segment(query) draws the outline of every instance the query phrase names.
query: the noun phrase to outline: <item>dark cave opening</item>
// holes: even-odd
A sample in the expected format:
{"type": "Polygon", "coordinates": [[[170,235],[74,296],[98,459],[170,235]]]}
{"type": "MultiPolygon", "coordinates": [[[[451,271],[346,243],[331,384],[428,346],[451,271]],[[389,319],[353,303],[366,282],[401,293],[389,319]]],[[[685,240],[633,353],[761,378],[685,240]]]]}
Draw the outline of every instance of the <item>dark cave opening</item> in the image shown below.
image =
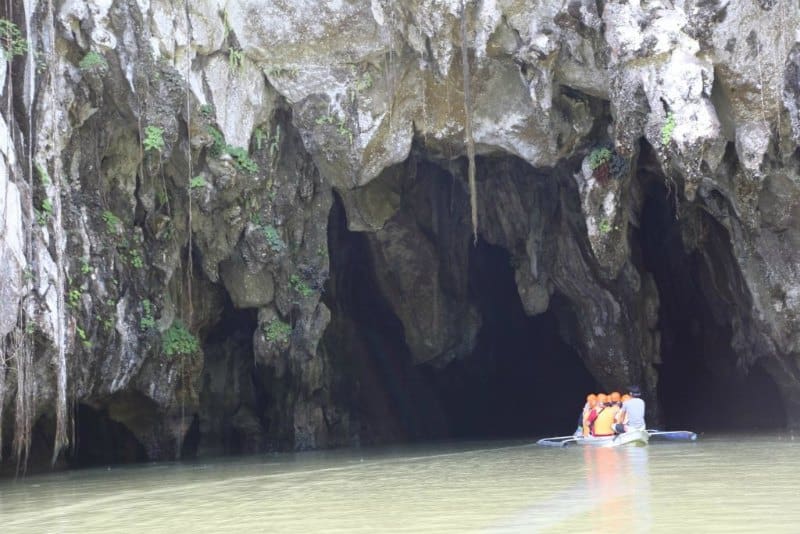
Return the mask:
{"type": "Polygon", "coordinates": [[[479,239],[477,246],[470,247],[470,294],[477,304],[483,319],[475,350],[465,360],[457,360],[441,371],[428,369],[429,378],[439,393],[450,428],[451,436],[470,438],[499,437],[522,437],[534,435],[557,434],[572,430],[570,426],[577,417],[586,394],[599,387],[574,349],[564,342],[560,334],[559,322],[572,313],[565,299],[555,294],[547,311],[532,317],[526,315],[518,293],[510,256],[506,250],[479,239]]]}
{"type": "MultiPolygon", "coordinates": [[[[331,253],[331,279],[324,298],[332,311],[332,320],[324,340],[331,353],[341,354],[343,372],[354,381],[341,389],[351,391],[350,404],[359,418],[361,444],[438,439],[487,439],[559,434],[573,430],[585,395],[599,387],[574,349],[562,340],[563,323],[574,313],[566,299],[555,293],[549,309],[540,315],[527,317],[517,290],[510,253],[481,239],[475,247],[466,239],[468,262],[468,300],[477,307],[483,320],[473,351],[443,366],[427,363],[417,364],[406,342],[403,324],[382,294],[375,273],[376,267],[368,235],[348,230],[344,206],[337,195],[329,222],[329,249],[331,253]]],[[[433,171],[424,163],[417,171],[418,180],[431,180],[430,204],[450,205],[453,200],[447,195],[464,194],[460,187],[454,187],[452,178],[437,180],[426,175],[433,171]]],[[[428,228],[425,238],[437,239],[428,228]]],[[[442,232],[441,224],[430,224],[442,232]]]]}
{"type": "Polygon", "coordinates": [[[737,356],[731,346],[734,325],[728,312],[736,306],[735,297],[727,293],[727,286],[740,286],[738,281],[719,283],[738,275],[730,249],[730,239],[726,230],[707,213],[699,212],[703,246],[686,253],[682,233],[683,218],[676,218],[673,198],[661,179],[653,177],[643,183],[645,199],[641,219],[640,238],[644,268],[653,274],[660,297],[659,326],[661,333],[661,363],[658,367],[659,377],[658,396],[663,422],[667,428],[688,428],[700,431],[737,431],[753,429],[782,429],[786,427],[786,414],[776,384],[758,361],[746,370],[737,365],[737,356]]]}
{"type": "Polygon", "coordinates": [[[148,459],[145,448],[127,426],[111,418],[108,407],[93,407],[82,403],[77,405],[74,414],[75,438],[70,451],[66,458],[70,467],[84,467],[141,462],[148,459]]]}
{"type": "Polygon", "coordinates": [[[203,346],[204,362],[200,388],[200,408],[186,435],[182,452],[183,456],[253,453],[263,451],[263,442],[268,426],[262,418],[269,400],[267,392],[261,386],[255,367],[253,343],[253,336],[258,324],[257,309],[239,309],[235,307],[229,295],[225,293],[219,321],[210,329],[203,346]]]}

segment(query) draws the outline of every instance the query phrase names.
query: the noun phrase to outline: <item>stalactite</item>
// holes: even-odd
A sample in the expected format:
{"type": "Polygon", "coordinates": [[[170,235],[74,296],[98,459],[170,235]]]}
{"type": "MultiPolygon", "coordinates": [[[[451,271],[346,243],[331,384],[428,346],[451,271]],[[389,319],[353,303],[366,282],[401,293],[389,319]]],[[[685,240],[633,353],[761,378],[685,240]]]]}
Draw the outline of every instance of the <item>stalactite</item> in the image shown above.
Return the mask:
{"type": "Polygon", "coordinates": [[[467,17],[466,0],[462,1],[461,31],[461,46],[464,100],[465,123],[465,141],[467,150],[468,164],[468,179],[470,196],[471,218],[474,244],[477,244],[478,228],[477,192],[475,177],[475,151],[472,127],[472,109],[470,83],[470,75],[467,42],[467,17]]]}

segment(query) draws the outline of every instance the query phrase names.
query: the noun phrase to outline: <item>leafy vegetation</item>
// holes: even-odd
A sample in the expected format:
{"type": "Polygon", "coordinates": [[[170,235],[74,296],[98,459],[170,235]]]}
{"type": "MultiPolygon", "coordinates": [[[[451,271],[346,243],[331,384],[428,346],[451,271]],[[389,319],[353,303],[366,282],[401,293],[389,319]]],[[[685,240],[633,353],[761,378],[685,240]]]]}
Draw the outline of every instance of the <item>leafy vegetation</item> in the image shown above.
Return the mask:
{"type": "Polygon", "coordinates": [[[599,232],[604,235],[609,233],[612,229],[612,227],[611,222],[607,219],[605,218],[600,221],[598,228],[599,232]]]}
{"type": "Polygon", "coordinates": [[[150,125],[145,128],[145,137],[143,141],[144,150],[149,151],[154,150],[160,153],[164,149],[165,145],[163,137],[164,130],[162,128],[150,125]]]}
{"type": "Polygon", "coordinates": [[[81,290],[76,288],[72,288],[68,293],[67,298],[67,303],[70,308],[77,308],[80,303],[83,294],[81,290]]]}
{"type": "Polygon", "coordinates": [[[589,166],[593,171],[608,163],[611,159],[612,155],[611,151],[605,147],[598,147],[593,150],[590,154],[589,159],[589,166]]]}
{"type": "Polygon", "coordinates": [[[305,298],[312,296],[314,294],[314,290],[299,276],[296,274],[292,274],[290,277],[290,286],[298,293],[305,298]]]}
{"type": "Polygon", "coordinates": [[[200,349],[199,341],[192,333],[187,330],[183,324],[176,320],[164,333],[162,340],[163,351],[167,356],[171,357],[179,355],[189,356],[197,354],[200,349]]]}
{"type": "Polygon", "coordinates": [[[129,254],[131,263],[132,266],[137,269],[141,269],[144,265],[143,260],[138,250],[132,249],[129,254]]]}
{"type": "Polygon", "coordinates": [[[92,273],[92,269],[89,263],[89,262],[88,258],[83,258],[81,261],[81,273],[84,275],[88,275],[92,273]]]}
{"type": "Polygon", "coordinates": [[[226,144],[224,137],[221,132],[212,126],[208,126],[207,130],[213,141],[213,143],[209,151],[210,155],[214,157],[221,157],[224,153],[231,156],[237,169],[251,173],[257,173],[259,168],[256,162],[250,158],[249,153],[244,149],[240,147],[236,147],[226,144]]]}
{"type": "Polygon", "coordinates": [[[45,226],[53,214],[53,206],[52,202],[48,199],[44,199],[42,202],[39,210],[35,210],[35,214],[37,222],[40,226],[45,226]]]}
{"type": "Polygon", "coordinates": [[[205,104],[200,106],[199,110],[201,114],[204,118],[209,119],[213,116],[214,112],[214,107],[210,104],[205,104]]]}
{"type": "Polygon", "coordinates": [[[35,166],[41,185],[44,187],[50,186],[52,182],[46,167],[37,162],[35,166]]]}
{"type": "Polygon", "coordinates": [[[141,331],[147,331],[153,329],[155,326],[155,321],[153,313],[153,305],[149,299],[142,299],[142,315],[139,322],[139,326],[141,331]]]}
{"type": "Polygon", "coordinates": [[[241,49],[231,48],[229,51],[229,65],[232,70],[238,70],[241,68],[244,57],[244,53],[241,49]]]}
{"type": "Polygon", "coordinates": [[[284,343],[288,341],[292,331],[292,326],[278,319],[274,319],[264,326],[263,330],[266,340],[273,343],[284,343]]]}
{"type": "Polygon", "coordinates": [[[6,60],[10,60],[14,57],[23,55],[27,53],[29,46],[27,40],[23,38],[19,27],[14,23],[6,19],[0,19],[0,46],[2,49],[3,56],[6,60]]]}
{"type": "Polygon", "coordinates": [[[266,239],[269,246],[272,251],[277,253],[281,252],[286,249],[286,243],[281,239],[280,235],[275,227],[271,225],[266,225],[262,227],[262,231],[266,239]]]}
{"type": "Polygon", "coordinates": [[[121,220],[112,212],[107,210],[103,212],[102,217],[106,224],[106,228],[108,232],[114,234],[118,234],[121,227],[121,220]]]}
{"type": "Polygon", "coordinates": [[[201,188],[206,187],[207,183],[205,179],[202,175],[198,175],[191,179],[189,186],[192,190],[201,188]]]}
{"type": "Polygon", "coordinates": [[[92,343],[88,338],[86,333],[84,329],[76,325],[76,332],[84,348],[89,349],[92,347],[92,343]]]}
{"type": "Polygon", "coordinates": [[[89,51],[79,63],[79,69],[86,71],[104,71],[108,69],[108,63],[102,55],[93,51],[89,51]]]}
{"type": "Polygon", "coordinates": [[[672,139],[673,133],[676,126],[676,120],[673,113],[669,112],[667,115],[666,120],[664,124],[661,129],[661,143],[665,146],[669,144],[672,139]]]}

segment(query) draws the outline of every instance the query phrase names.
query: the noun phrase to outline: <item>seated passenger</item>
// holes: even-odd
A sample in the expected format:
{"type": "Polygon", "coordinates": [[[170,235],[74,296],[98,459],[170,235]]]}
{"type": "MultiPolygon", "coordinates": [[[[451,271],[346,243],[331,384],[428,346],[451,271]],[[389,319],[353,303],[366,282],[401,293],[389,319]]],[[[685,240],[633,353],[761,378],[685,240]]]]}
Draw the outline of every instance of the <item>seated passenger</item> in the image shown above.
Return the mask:
{"type": "Polygon", "coordinates": [[[640,398],[641,392],[638,386],[633,385],[629,389],[629,393],[631,398],[623,402],[622,407],[618,416],[619,421],[614,426],[615,433],[623,433],[632,430],[646,430],[645,415],[645,402],[640,398]]]}
{"type": "Polygon", "coordinates": [[[620,393],[615,391],[610,394],[610,399],[613,404],[619,407],[621,406],[621,398],[620,393]]]}
{"type": "Polygon", "coordinates": [[[607,400],[607,396],[603,393],[597,393],[597,401],[595,406],[589,413],[586,419],[589,429],[589,434],[593,436],[595,433],[594,426],[596,420],[602,412],[605,407],[607,400]]]}
{"type": "Polygon", "coordinates": [[[614,429],[615,417],[619,410],[619,409],[615,404],[611,402],[610,397],[598,414],[594,422],[593,435],[596,437],[614,436],[614,429]]]}
{"type": "Polygon", "coordinates": [[[579,422],[578,430],[576,430],[576,435],[582,435],[586,437],[590,435],[590,431],[589,424],[587,420],[588,416],[595,407],[597,402],[597,396],[594,394],[589,394],[586,399],[586,402],[583,408],[579,422]]]}

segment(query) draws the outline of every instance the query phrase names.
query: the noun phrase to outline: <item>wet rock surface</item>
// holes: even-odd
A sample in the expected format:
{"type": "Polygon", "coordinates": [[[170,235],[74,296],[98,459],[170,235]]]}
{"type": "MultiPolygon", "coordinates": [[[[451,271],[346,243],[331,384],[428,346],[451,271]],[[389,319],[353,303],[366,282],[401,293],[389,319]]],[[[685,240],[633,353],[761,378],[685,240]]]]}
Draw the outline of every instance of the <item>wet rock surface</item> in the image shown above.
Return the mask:
{"type": "Polygon", "coordinates": [[[480,375],[471,365],[494,365],[480,353],[493,324],[470,269],[479,259],[470,224],[464,127],[469,112],[477,155],[478,239],[507,255],[522,311],[552,325],[602,389],[642,383],[654,418],[671,413],[658,377],[691,368],[675,338],[692,339],[700,361],[733,385],[752,374],[776,384],[789,425],[800,425],[800,137],[797,27],[800,7],[791,2],[517,1],[479,2],[410,0],[357,2],[63,2],[28,2],[5,16],[20,27],[33,52],[1,62],[0,183],[0,452],[44,463],[70,444],[66,432],[79,404],[90,419],[119,434],[128,458],[164,459],[201,452],[251,452],[434,437],[449,409],[435,410],[437,392],[480,375]],[[465,111],[461,56],[469,57],[472,106],[465,111]],[[677,319],[695,312],[703,316],[694,323],[677,319]]]}

